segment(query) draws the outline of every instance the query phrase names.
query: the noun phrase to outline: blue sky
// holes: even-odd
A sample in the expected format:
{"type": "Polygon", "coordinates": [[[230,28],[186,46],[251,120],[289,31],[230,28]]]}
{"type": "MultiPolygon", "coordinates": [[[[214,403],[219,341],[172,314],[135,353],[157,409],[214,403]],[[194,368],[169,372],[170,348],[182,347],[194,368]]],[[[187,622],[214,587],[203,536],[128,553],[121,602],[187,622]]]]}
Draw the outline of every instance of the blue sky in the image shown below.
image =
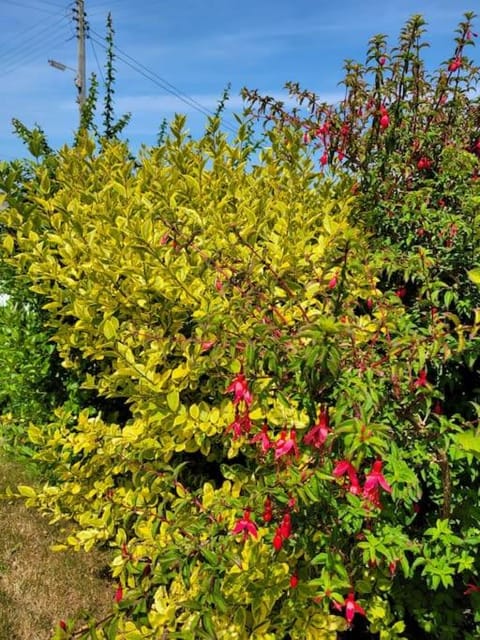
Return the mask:
{"type": "MultiPolygon", "coordinates": [[[[465,11],[475,10],[476,0],[265,0],[90,0],[84,0],[92,38],[87,43],[87,71],[96,73],[101,83],[105,52],[102,43],[108,10],[112,12],[119,56],[117,60],[116,110],[118,114],[132,111],[132,119],[125,133],[135,150],[141,143],[154,144],[161,121],[177,112],[187,113],[189,128],[195,136],[202,131],[206,112],[214,110],[226,84],[231,83],[231,109],[241,110],[240,89],[245,86],[270,95],[282,97],[286,80],[298,81],[327,100],[339,97],[343,62],[347,57],[363,61],[369,37],[377,33],[386,33],[393,45],[401,27],[412,13],[422,13],[428,22],[427,40],[432,44],[425,57],[431,68],[451,55],[454,30],[465,11]],[[184,94],[195,101],[185,104],[174,92],[184,94]]],[[[0,103],[0,159],[11,159],[26,155],[23,145],[12,133],[11,118],[16,117],[30,127],[37,121],[44,129],[55,148],[71,141],[78,119],[75,88],[76,46],[72,9],[74,3],[61,0],[0,0],[0,80],[2,84],[0,103]],[[73,69],[62,72],[48,66],[48,58],[59,61],[73,69]]],[[[476,62],[480,62],[480,43],[469,52],[476,62]]],[[[480,30],[480,18],[475,26],[480,30]]]]}

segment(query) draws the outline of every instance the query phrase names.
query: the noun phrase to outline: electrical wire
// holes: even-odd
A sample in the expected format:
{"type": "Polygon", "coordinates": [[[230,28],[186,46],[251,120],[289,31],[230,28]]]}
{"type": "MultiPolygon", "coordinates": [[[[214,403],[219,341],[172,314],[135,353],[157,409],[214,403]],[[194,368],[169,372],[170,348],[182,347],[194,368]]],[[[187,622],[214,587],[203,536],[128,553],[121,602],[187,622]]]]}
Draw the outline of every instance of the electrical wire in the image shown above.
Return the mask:
{"type": "MultiPolygon", "coordinates": [[[[48,25],[30,36],[26,41],[21,44],[1,52],[0,59],[2,66],[11,62],[15,62],[19,55],[23,55],[24,53],[28,52],[41,41],[45,40],[44,36],[46,33],[51,34],[52,30],[64,22],[67,24],[68,18],[64,16],[52,24],[51,22],[51,18],[47,18],[48,25]]],[[[32,29],[44,24],[45,19],[33,27],[27,29],[26,32],[32,31],[32,29]]],[[[19,39],[18,34],[15,39],[19,39]]]]}
{"type": "MultiPolygon", "coordinates": [[[[160,76],[150,69],[114,45],[116,53],[116,57],[125,64],[150,81],[175,97],[197,111],[208,117],[214,116],[215,113],[187,94],[165,79],[160,76]]],[[[108,49],[105,43],[97,38],[103,38],[95,31],[91,29],[90,37],[100,46],[106,50],[108,49]],[[95,39],[92,35],[97,36],[95,39]]],[[[236,133],[236,129],[227,122],[223,122],[224,127],[236,133]]]]}
{"type": "Polygon", "coordinates": [[[88,39],[90,43],[97,66],[101,79],[102,77],[102,82],[105,83],[105,80],[103,72],[97,55],[96,50],[94,43],[94,41],[90,38],[88,38],[88,39]]]}
{"type": "Polygon", "coordinates": [[[68,2],[67,4],[61,4],[49,1],[50,0],[36,0],[36,2],[42,4],[64,10],[68,10],[68,8],[72,6],[72,2],[68,2]]]}
{"type": "Polygon", "coordinates": [[[52,11],[51,9],[44,8],[22,2],[18,2],[18,0],[9,0],[9,5],[11,5],[15,6],[32,10],[40,11],[45,13],[49,13],[51,15],[57,15],[57,13],[52,11]]]}
{"type": "Polygon", "coordinates": [[[0,71],[0,78],[8,75],[21,68],[34,59],[38,58],[39,54],[43,52],[47,53],[51,48],[66,41],[66,35],[68,35],[68,29],[55,35],[52,39],[51,35],[32,47],[25,51],[12,62],[11,66],[7,69],[0,71]]]}

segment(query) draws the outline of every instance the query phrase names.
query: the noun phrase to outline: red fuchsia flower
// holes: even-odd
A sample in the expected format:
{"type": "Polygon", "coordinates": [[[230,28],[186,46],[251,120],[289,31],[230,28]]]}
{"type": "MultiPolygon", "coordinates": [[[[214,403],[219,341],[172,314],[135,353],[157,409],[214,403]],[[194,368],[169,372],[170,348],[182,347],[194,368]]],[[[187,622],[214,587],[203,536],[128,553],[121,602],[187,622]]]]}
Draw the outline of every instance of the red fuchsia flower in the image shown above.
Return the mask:
{"type": "Polygon", "coordinates": [[[385,114],[380,117],[380,126],[383,130],[384,129],[388,128],[390,122],[388,114],[385,114]]]}
{"type": "Polygon", "coordinates": [[[310,431],[305,435],[303,440],[306,444],[319,449],[324,445],[330,432],[328,409],[322,409],[320,412],[318,421],[310,431]]]}
{"type": "Polygon", "coordinates": [[[380,107],[380,112],[381,114],[379,122],[382,129],[387,129],[390,123],[390,120],[387,109],[384,106],[380,107]]]}
{"type": "Polygon", "coordinates": [[[319,136],[326,136],[329,132],[330,127],[330,123],[329,122],[325,122],[318,128],[316,133],[318,137],[319,136]]]}
{"type": "Polygon", "coordinates": [[[275,551],[279,552],[281,549],[283,544],[283,540],[284,540],[278,528],[273,539],[273,546],[275,550],[275,551]]]}
{"type": "Polygon", "coordinates": [[[257,528],[254,522],[250,520],[251,509],[245,509],[243,516],[235,525],[232,531],[233,534],[243,533],[243,538],[245,541],[248,537],[250,535],[256,538],[257,536],[257,528]]]}
{"type": "Polygon", "coordinates": [[[426,170],[430,169],[432,165],[432,161],[428,158],[424,156],[423,156],[418,160],[417,164],[417,168],[420,170],[426,170]]]}
{"type": "Polygon", "coordinates": [[[414,387],[418,388],[427,386],[428,382],[427,377],[427,373],[424,367],[419,373],[418,378],[413,382],[414,387]]]}
{"type": "Polygon", "coordinates": [[[472,583],[468,583],[467,585],[467,589],[464,591],[464,595],[471,595],[471,594],[476,592],[480,592],[480,586],[478,586],[472,583]]]}
{"type": "Polygon", "coordinates": [[[268,427],[267,423],[264,423],[261,432],[255,435],[249,442],[253,444],[257,442],[260,442],[262,454],[266,454],[273,445],[269,437],[268,432],[268,427]]]}
{"type": "Polygon", "coordinates": [[[328,155],[325,151],[321,157],[320,159],[320,163],[323,167],[324,166],[328,164],[328,155]]]}
{"type": "Polygon", "coordinates": [[[119,586],[116,590],[115,592],[114,599],[116,603],[119,603],[123,598],[123,591],[122,586],[119,586]]]}
{"type": "Polygon", "coordinates": [[[350,626],[355,616],[357,613],[363,616],[367,616],[364,610],[355,600],[354,592],[350,592],[342,605],[336,602],[333,603],[335,608],[340,611],[345,608],[344,616],[350,626]]]}
{"type": "Polygon", "coordinates": [[[294,429],[290,429],[288,436],[286,430],[283,430],[280,434],[279,439],[272,445],[275,449],[275,460],[278,460],[280,457],[292,454],[297,458],[299,454],[298,446],[296,440],[296,432],[294,429]]]}
{"type": "Polygon", "coordinates": [[[458,70],[462,65],[462,61],[460,57],[456,56],[449,64],[448,67],[448,71],[450,72],[454,72],[458,70]]]}
{"type": "Polygon", "coordinates": [[[380,494],[380,487],[390,494],[392,492],[392,488],[386,480],[382,472],[383,461],[378,460],[373,463],[372,470],[366,476],[363,492],[363,497],[365,498],[375,506],[381,509],[380,494]]]}
{"type": "Polygon", "coordinates": [[[303,143],[305,144],[309,144],[311,140],[310,134],[307,132],[306,131],[303,135],[303,143]]]}
{"type": "Polygon", "coordinates": [[[292,574],[290,578],[290,588],[295,589],[298,585],[299,580],[297,574],[292,574]]]}
{"type": "Polygon", "coordinates": [[[348,623],[351,624],[355,615],[357,613],[363,616],[367,615],[366,614],[363,608],[355,601],[355,597],[353,592],[350,592],[346,599],[344,604],[345,608],[345,617],[348,623]]]}
{"type": "Polygon", "coordinates": [[[396,290],[395,295],[401,299],[402,299],[406,296],[407,292],[407,289],[404,285],[396,290]]]}
{"type": "Polygon", "coordinates": [[[283,517],[280,526],[276,530],[273,540],[273,544],[274,548],[277,552],[282,548],[284,540],[288,540],[292,533],[291,521],[291,517],[289,513],[286,513],[283,517]]]}
{"type": "Polygon", "coordinates": [[[223,284],[221,280],[217,278],[215,281],[215,288],[217,291],[218,292],[222,291],[223,287],[223,284]]]}
{"type": "Polygon", "coordinates": [[[347,460],[342,460],[337,463],[333,471],[333,475],[338,478],[348,474],[350,485],[348,488],[349,492],[355,495],[360,495],[361,490],[356,471],[352,464],[347,460]]]}
{"type": "Polygon", "coordinates": [[[392,577],[395,576],[397,567],[397,560],[394,560],[389,563],[389,572],[392,577]]]}
{"type": "Polygon", "coordinates": [[[443,408],[441,402],[438,400],[437,400],[432,410],[432,412],[436,415],[442,415],[443,413],[443,408]]]}
{"type": "Polygon", "coordinates": [[[338,282],[338,280],[337,275],[334,275],[330,280],[327,286],[329,290],[330,289],[331,290],[335,288],[338,282]]]}
{"type": "Polygon", "coordinates": [[[60,620],[59,623],[59,627],[64,631],[68,630],[67,629],[67,626],[65,621],[64,620],[60,620]]]}
{"type": "Polygon", "coordinates": [[[234,379],[227,389],[225,393],[234,393],[233,403],[236,405],[243,400],[247,406],[250,406],[252,402],[252,395],[248,387],[248,384],[243,373],[239,373],[234,379]]]}
{"type": "Polygon", "coordinates": [[[250,432],[252,424],[248,411],[241,415],[237,411],[234,422],[230,424],[227,428],[227,432],[233,431],[233,436],[234,440],[238,439],[241,436],[250,432]]]}
{"type": "Polygon", "coordinates": [[[277,530],[284,539],[289,539],[292,533],[291,518],[290,513],[285,513],[279,528],[277,530]]]}
{"type": "Polygon", "coordinates": [[[267,523],[271,521],[273,517],[272,506],[271,500],[268,496],[265,500],[264,504],[263,521],[267,523]]]}

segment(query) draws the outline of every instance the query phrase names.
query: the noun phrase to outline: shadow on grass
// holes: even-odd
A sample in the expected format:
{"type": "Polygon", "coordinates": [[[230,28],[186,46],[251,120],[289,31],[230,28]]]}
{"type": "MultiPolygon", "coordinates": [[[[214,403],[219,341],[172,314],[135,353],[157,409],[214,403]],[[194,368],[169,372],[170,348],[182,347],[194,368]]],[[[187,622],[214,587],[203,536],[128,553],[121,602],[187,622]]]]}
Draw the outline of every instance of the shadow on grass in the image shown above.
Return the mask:
{"type": "MultiPolygon", "coordinates": [[[[0,640],[46,640],[51,637],[53,630],[61,619],[91,616],[100,618],[110,610],[115,587],[105,578],[108,561],[107,554],[98,552],[78,553],[71,550],[63,552],[54,552],[49,548],[63,537],[59,528],[48,525],[47,521],[35,510],[26,508],[20,500],[0,498],[0,640]]],[[[19,484],[35,484],[35,478],[23,465],[0,457],[0,497],[9,484],[13,489],[19,484]]]]}

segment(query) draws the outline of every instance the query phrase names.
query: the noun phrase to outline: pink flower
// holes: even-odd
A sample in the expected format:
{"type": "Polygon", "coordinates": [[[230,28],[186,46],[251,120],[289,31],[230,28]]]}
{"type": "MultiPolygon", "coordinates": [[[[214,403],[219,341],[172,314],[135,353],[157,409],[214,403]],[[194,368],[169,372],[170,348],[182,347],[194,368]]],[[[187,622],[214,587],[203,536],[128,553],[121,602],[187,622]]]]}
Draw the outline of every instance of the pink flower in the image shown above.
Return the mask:
{"type": "Polygon", "coordinates": [[[467,585],[467,589],[464,591],[464,595],[469,595],[475,592],[480,592],[480,586],[478,586],[472,583],[468,583],[467,585]]]}
{"type": "Polygon", "coordinates": [[[366,615],[364,610],[355,600],[354,593],[350,592],[346,599],[344,604],[345,608],[345,618],[350,625],[356,613],[364,616],[366,615]]]}
{"type": "Polygon", "coordinates": [[[283,517],[282,521],[279,528],[277,530],[284,539],[289,539],[291,535],[292,531],[291,522],[291,517],[289,513],[286,513],[283,517]]]}
{"type": "Polygon", "coordinates": [[[227,431],[233,431],[234,439],[238,438],[245,434],[249,433],[252,425],[248,411],[241,416],[237,411],[234,422],[227,427],[227,431]]]}
{"type": "Polygon", "coordinates": [[[390,494],[392,492],[392,488],[386,480],[382,472],[383,462],[380,460],[375,461],[369,474],[367,474],[363,490],[363,497],[365,498],[375,506],[381,509],[380,494],[380,487],[390,494]]]}
{"type": "Polygon", "coordinates": [[[348,474],[348,478],[350,483],[349,489],[348,487],[349,492],[355,495],[359,495],[361,488],[358,479],[356,471],[352,464],[347,460],[343,460],[337,463],[333,471],[333,475],[336,477],[340,477],[348,474]]]}
{"type": "Polygon", "coordinates": [[[417,164],[417,168],[420,170],[426,170],[430,169],[432,165],[432,161],[428,158],[424,156],[423,156],[418,160],[417,164]]]}
{"type": "Polygon", "coordinates": [[[225,393],[234,393],[233,403],[236,405],[243,400],[249,407],[252,402],[252,394],[248,388],[248,384],[243,373],[239,373],[234,379],[227,389],[225,393]]]}
{"type": "Polygon", "coordinates": [[[438,400],[437,400],[432,410],[433,413],[437,415],[442,415],[443,413],[443,408],[441,402],[438,400]]]}
{"type": "Polygon", "coordinates": [[[264,507],[263,518],[264,522],[269,522],[272,520],[273,516],[271,499],[267,496],[264,503],[264,507]]]}
{"type": "Polygon", "coordinates": [[[378,63],[379,61],[380,66],[384,66],[385,65],[387,60],[385,56],[382,56],[380,57],[378,63]]]}
{"type": "Polygon", "coordinates": [[[268,427],[267,423],[264,423],[261,432],[255,435],[249,442],[253,444],[260,441],[261,449],[262,453],[265,454],[271,448],[273,444],[270,439],[268,433],[268,427]]]}
{"type": "Polygon", "coordinates": [[[321,448],[325,443],[330,432],[328,409],[322,409],[320,412],[318,421],[304,437],[304,443],[316,448],[321,448]]]}
{"type": "Polygon", "coordinates": [[[333,603],[336,609],[339,610],[345,609],[345,617],[349,625],[351,624],[354,618],[355,614],[359,614],[365,616],[366,614],[363,608],[355,601],[355,597],[353,592],[350,592],[342,605],[336,602],[333,603]]]}
{"type": "Polygon", "coordinates": [[[250,520],[250,516],[251,510],[247,508],[244,512],[243,516],[235,525],[232,531],[233,534],[243,533],[243,539],[246,540],[250,534],[251,535],[256,538],[257,536],[257,528],[255,524],[250,520]]]}
{"type": "Polygon", "coordinates": [[[427,386],[428,382],[427,377],[427,373],[424,367],[419,373],[418,377],[414,382],[414,387],[418,388],[427,386]]]}
{"type": "Polygon", "coordinates": [[[330,280],[327,286],[330,290],[335,288],[337,284],[338,280],[337,275],[334,275],[330,280]]]}
{"type": "Polygon", "coordinates": [[[449,64],[448,67],[448,71],[450,72],[454,72],[458,70],[462,65],[462,61],[460,57],[456,56],[449,64]]]}
{"type": "Polygon", "coordinates": [[[380,109],[380,114],[381,114],[379,122],[381,128],[384,129],[388,128],[389,124],[390,124],[390,120],[387,109],[383,106],[381,106],[380,109]]]}
{"type": "Polygon", "coordinates": [[[279,439],[274,443],[275,453],[275,460],[277,460],[281,457],[293,453],[297,458],[299,454],[296,438],[296,433],[294,429],[291,429],[288,435],[284,429],[280,434],[279,439]]]}
{"type": "Polygon", "coordinates": [[[273,539],[273,545],[276,552],[280,551],[282,547],[283,543],[283,538],[281,534],[278,529],[277,530],[273,539]]]}

